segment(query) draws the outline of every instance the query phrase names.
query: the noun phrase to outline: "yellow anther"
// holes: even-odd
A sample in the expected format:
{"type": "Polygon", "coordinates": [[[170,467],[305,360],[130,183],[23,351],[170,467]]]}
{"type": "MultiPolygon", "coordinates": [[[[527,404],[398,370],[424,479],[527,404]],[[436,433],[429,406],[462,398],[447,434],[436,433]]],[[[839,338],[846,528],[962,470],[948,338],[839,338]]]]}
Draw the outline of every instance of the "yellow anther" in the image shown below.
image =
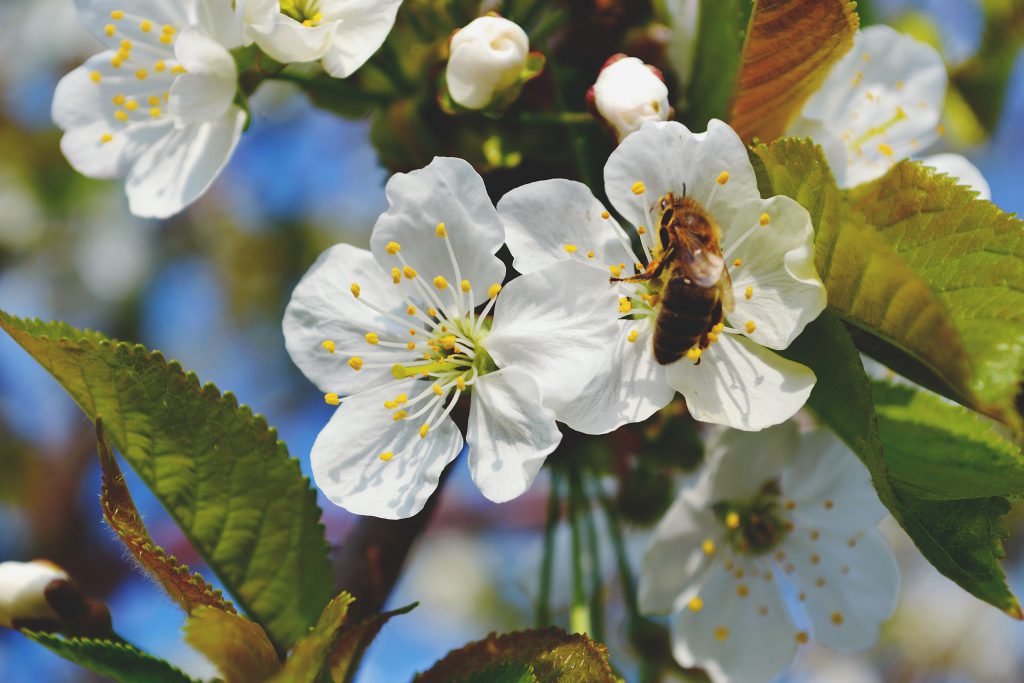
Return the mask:
{"type": "Polygon", "coordinates": [[[457,389],[461,391],[465,391],[466,387],[465,379],[461,376],[456,379],[456,385],[457,389]]]}
{"type": "Polygon", "coordinates": [[[709,343],[714,343],[718,341],[719,339],[719,335],[713,332],[708,332],[707,335],[709,343]]]}
{"type": "Polygon", "coordinates": [[[632,308],[632,304],[630,299],[626,297],[621,297],[619,304],[619,312],[623,314],[631,313],[630,312],[632,308]]]}
{"type": "Polygon", "coordinates": [[[90,79],[95,83],[100,83],[102,79],[102,73],[98,71],[92,71],[90,74],[90,79]]]}
{"type": "Polygon", "coordinates": [[[175,35],[176,31],[175,27],[170,25],[164,25],[162,28],[162,33],[166,35],[175,35]]]}
{"type": "Polygon", "coordinates": [[[751,299],[753,294],[753,290],[752,286],[748,286],[745,290],[744,295],[747,300],[751,299]]]}
{"type": "Polygon", "coordinates": [[[809,641],[809,637],[806,631],[800,631],[795,634],[795,639],[798,644],[805,644],[809,641]]]}
{"type": "Polygon", "coordinates": [[[750,334],[754,332],[756,328],[755,322],[751,320],[748,320],[745,325],[745,329],[748,334],[750,334]]]}
{"type": "Polygon", "coordinates": [[[723,170],[716,179],[716,182],[720,185],[724,185],[730,180],[730,175],[728,171],[723,170]]]}
{"type": "Polygon", "coordinates": [[[128,100],[125,104],[125,108],[129,111],[134,111],[138,109],[139,105],[137,101],[132,100],[128,100]]]}
{"type": "Polygon", "coordinates": [[[435,308],[431,307],[432,308],[429,308],[427,312],[429,317],[437,317],[438,312],[435,308]]]}
{"type": "Polygon", "coordinates": [[[699,612],[703,607],[703,600],[698,596],[694,596],[688,603],[688,607],[691,611],[695,612],[699,612]]]}
{"type": "Polygon", "coordinates": [[[125,111],[121,110],[114,111],[114,116],[119,120],[123,122],[127,122],[129,117],[125,111]]]}
{"type": "Polygon", "coordinates": [[[637,234],[642,235],[646,234],[647,230],[645,226],[641,225],[637,227],[637,234]]]}
{"type": "Polygon", "coordinates": [[[335,353],[336,349],[336,345],[334,341],[330,340],[326,340],[322,342],[322,348],[326,350],[327,352],[331,353],[335,353]]]}
{"type": "Polygon", "coordinates": [[[566,244],[562,247],[566,252],[570,254],[574,254],[577,250],[577,246],[573,244],[566,244]]]}
{"type": "Polygon", "coordinates": [[[417,330],[413,328],[410,328],[409,330],[409,334],[412,336],[414,336],[417,334],[417,330]]]}
{"type": "Polygon", "coordinates": [[[642,181],[637,181],[632,185],[631,190],[634,194],[639,195],[646,193],[646,187],[642,181]]]}
{"type": "Polygon", "coordinates": [[[834,625],[838,626],[843,624],[844,619],[842,613],[837,611],[831,615],[831,620],[834,625]]]}
{"type": "Polygon", "coordinates": [[[633,343],[631,342],[635,342],[638,337],[638,330],[634,329],[629,332],[627,336],[627,341],[633,343]]]}
{"type": "Polygon", "coordinates": [[[445,335],[438,340],[444,349],[449,350],[453,349],[456,343],[456,337],[453,335],[445,335]]]}
{"type": "Polygon", "coordinates": [[[154,65],[154,70],[158,72],[163,72],[166,68],[166,62],[163,60],[158,60],[154,65]]]}
{"type": "Polygon", "coordinates": [[[116,26],[113,24],[107,24],[104,28],[105,34],[109,37],[113,37],[116,33],[116,26]]]}
{"type": "Polygon", "coordinates": [[[407,350],[414,350],[416,347],[416,343],[414,342],[408,342],[406,346],[407,350]]]}
{"type": "Polygon", "coordinates": [[[440,275],[434,278],[433,283],[436,288],[440,290],[446,289],[448,286],[448,282],[444,277],[440,275]]]}
{"type": "Polygon", "coordinates": [[[143,32],[147,33],[151,31],[153,27],[153,23],[148,20],[143,20],[140,24],[140,28],[143,32]]]}
{"type": "Polygon", "coordinates": [[[399,421],[408,417],[407,411],[401,410],[393,414],[393,421],[399,421]]]}
{"type": "Polygon", "coordinates": [[[361,291],[361,286],[357,283],[352,283],[350,287],[350,291],[355,298],[359,298],[361,291]]]}
{"type": "Polygon", "coordinates": [[[467,293],[471,291],[471,286],[469,281],[467,280],[462,280],[460,286],[462,291],[467,293]]]}
{"type": "Polygon", "coordinates": [[[400,405],[404,404],[408,402],[408,395],[404,393],[397,395],[395,401],[400,405]]]}
{"type": "Polygon", "coordinates": [[[384,402],[384,407],[389,410],[393,410],[398,407],[398,403],[392,400],[388,400],[384,402]]]}
{"type": "Polygon", "coordinates": [[[878,151],[887,156],[894,156],[894,151],[890,145],[883,143],[879,143],[877,146],[878,151]]]}
{"type": "Polygon", "coordinates": [[[435,231],[437,236],[441,238],[447,237],[446,225],[443,221],[437,224],[435,231]]]}
{"type": "Polygon", "coordinates": [[[120,10],[114,10],[110,12],[111,18],[116,21],[123,19],[125,15],[124,11],[120,10]]]}
{"type": "Polygon", "coordinates": [[[154,107],[150,109],[149,113],[151,117],[155,118],[160,116],[162,112],[161,113],[161,109],[157,107],[154,107]]]}
{"type": "Polygon", "coordinates": [[[358,371],[363,367],[363,360],[359,357],[353,357],[349,359],[348,364],[353,370],[358,371]]]}
{"type": "Polygon", "coordinates": [[[687,359],[695,363],[700,359],[702,354],[702,350],[699,347],[695,346],[689,349],[686,353],[687,359]]]}
{"type": "Polygon", "coordinates": [[[595,252],[592,250],[588,250],[587,254],[587,258],[589,259],[593,259],[595,256],[595,252]]]}
{"type": "Polygon", "coordinates": [[[372,332],[368,332],[370,333],[366,333],[365,338],[366,342],[372,345],[376,345],[379,344],[379,334],[372,332]]]}
{"type": "Polygon", "coordinates": [[[622,270],[619,266],[615,265],[610,265],[609,269],[613,277],[617,277],[621,276],[622,270]]]}
{"type": "Polygon", "coordinates": [[[606,220],[610,218],[610,213],[606,210],[605,210],[601,212],[601,218],[606,220]]]}
{"type": "Polygon", "coordinates": [[[381,461],[388,462],[394,457],[394,453],[390,451],[387,451],[380,454],[379,458],[381,461]]]}
{"type": "Polygon", "coordinates": [[[935,130],[936,134],[940,136],[944,135],[945,129],[944,125],[940,124],[936,126],[935,130]]]}
{"type": "Polygon", "coordinates": [[[711,331],[717,334],[719,334],[723,331],[725,326],[724,322],[720,322],[712,327],[711,331]]]}
{"type": "Polygon", "coordinates": [[[186,68],[181,65],[176,65],[170,70],[174,74],[182,74],[186,73],[186,68]]]}
{"type": "Polygon", "coordinates": [[[112,142],[114,138],[112,134],[108,133],[105,133],[100,137],[101,143],[106,144],[112,142]]]}
{"type": "Polygon", "coordinates": [[[385,249],[389,254],[394,255],[398,253],[401,249],[401,246],[397,243],[392,241],[388,243],[385,247],[385,249]]]}
{"type": "Polygon", "coordinates": [[[436,395],[440,396],[444,393],[440,385],[436,383],[432,386],[432,390],[436,395]]]}
{"type": "Polygon", "coordinates": [[[406,265],[403,269],[404,276],[408,279],[414,279],[418,275],[417,271],[412,268],[406,265]]]}
{"type": "Polygon", "coordinates": [[[391,269],[391,274],[393,284],[399,284],[401,281],[402,274],[399,268],[396,267],[391,269]]]}
{"type": "Polygon", "coordinates": [[[169,45],[173,42],[173,36],[168,34],[164,34],[160,36],[160,42],[164,44],[169,45]]]}
{"type": "Polygon", "coordinates": [[[711,539],[705,539],[702,544],[702,549],[705,554],[709,556],[715,552],[715,542],[711,539]]]}
{"type": "Polygon", "coordinates": [[[146,69],[140,69],[134,74],[138,80],[144,80],[148,77],[148,73],[146,69]]]}
{"type": "Polygon", "coordinates": [[[825,499],[823,502],[823,507],[827,510],[831,510],[834,506],[834,502],[830,499],[825,499]]]}
{"type": "Polygon", "coordinates": [[[429,424],[425,423],[419,428],[419,436],[424,439],[428,433],[430,428],[429,424]]]}
{"type": "Polygon", "coordinates": [[[333,392],[325,394],[324,399],[326,404],[334,406],[338,406],[340,403],[340,398],[338,394],[333,392]]]}
{"type": "Polygon", "coordinates": [[[117,69],[121,67],[123,63],[123,59],[118,55],[112,58],[110,63],[113,68],[117,69]]]}
{"type": "Polygon", "coordinates": [[[498,283],[493,283],[488,289],[488,298],[492,299],[496,298],[502,288],[502,285],[498,283]]]}
{"type": "Polygon", "coordinates": [[[732,530],[739,528],[740,524],[740,516],[735,511],[727,513],[725,520],[726,527],[732,530]]]}
{"type": "Polygon", "coordinates": [[[714,636],[717,640],[722,641],[726,640],[729,636],[729,629],[723,626],[718,626],[714,632],[714,636]]]}
{"type": "Polygon", "coordinates": [[[124,95],[119,94],[114,97],[112,101],[115,106],[121,106],[125,103],[126,99],[124,95]]]}
{"type": "Polygon", "coordinates": [[[122,52],[127,53],[131,51],[133,47],[132,41],[128,39],[125,39],[120,42],[119,51],[122,52]]]}
{"type": "Polygon", "coordinates": [[[738,267],[742,266],[743,262],[744,261],[740,258],[734,259],[732,266],[734,267],[738,267]]]}

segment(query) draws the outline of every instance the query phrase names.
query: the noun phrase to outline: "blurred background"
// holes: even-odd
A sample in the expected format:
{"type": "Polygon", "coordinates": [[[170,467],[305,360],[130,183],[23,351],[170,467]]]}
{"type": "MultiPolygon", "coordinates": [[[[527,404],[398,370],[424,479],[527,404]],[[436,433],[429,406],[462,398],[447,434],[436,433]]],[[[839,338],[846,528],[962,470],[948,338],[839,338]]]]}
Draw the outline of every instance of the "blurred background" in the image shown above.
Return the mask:
{"type": "MultiPolygon", "coordinates": [[[[284,350],[280,319],[292,287],[323,249],[341,240],[365,246],[376,216],[386,207],[383,188],[388,173],[380,166],[367,122],[347,121],[313,108],[299,91],[277,83],[263,87],[253,103],[255,119],[228,168],[209,194],[184,215],[165,222],[140,221],[128,214],[121,184],[91,181],[73,173],[62,158],[48,109],[57,80],[98,48],[76,21],[72,0],[4,0],[0,6],[0,308],[18,315],[63,320],[158,349],[263,413],[307,470],[310,445],[332,410],[292,364],[284,350]]],[[[67,568],[89,594],[109,601],[116,629],[198,677],[215,675],[213,668],[180,641],[181,613],[156,587],[134,571],[101,518],[98,502],[99,478],[92,426],[53,380],[5,335],[0,338],[0,560],[47,557],[67,568]]],[[[469,480],[465,465],[457,462],[439,508],[390,604],[397,607],[418,599],[420,608],[390,623],[367,655],[360,681],[406,681],[452,649],[489,633],[531,627],[547,495],[544,478],[523,498],[499,507],[484,500],[469,480]]],[[[804,648],[784,681],[1024,682],[1024,625],[971,598],[925,563],[894,523],[885,527],[904,569],[901,605],[874,650],[846,656],[811,645],[804,648]]],[[[887,22],[939,45],[951,70],[963,75],[949,96],[946,146],[966,153],[990,181],[994,202],[1010,212],[1024,212],[1024,57],[1019,50],[1023,25],[1008,28],[1017,38],[992,48],[986,17],[1013,1],[877,0],[862,4],[865,22],[887,22]],[[960,92],[999,67],[1012,73],[1003,97],[985,111],[971,110],[960,92]]],[[[7,683],[98,680],[14,633],[0,630],[0,681],[7,683]]],[[[156,540],[196,570],[203,566],[158,503],[130,473],[129,484],[156,540]]],[[[615,663],[628,675],[635,670],[635,655],[626,643],[608,548],[608,638],[615,663]]],[[[1024,516],[1014,514],[1006,564],[1012,589],[1024,594],[1024,516]]],[[[554,602],[568,604],[568,533],[559,536],[554,602]]],[[[330,540],[338,543],[354,521],[347,513],[322,500],[330,540]]],[[[647,530],[631,527],[628,545],[639,554],[647,530]]]]}

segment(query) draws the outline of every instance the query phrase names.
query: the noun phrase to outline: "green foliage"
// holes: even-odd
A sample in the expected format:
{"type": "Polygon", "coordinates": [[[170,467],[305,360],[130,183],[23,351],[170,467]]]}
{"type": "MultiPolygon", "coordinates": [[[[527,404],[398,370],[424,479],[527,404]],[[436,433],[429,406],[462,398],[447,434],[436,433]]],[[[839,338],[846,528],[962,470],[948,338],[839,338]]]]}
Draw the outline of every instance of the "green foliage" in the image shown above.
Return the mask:
{"type": "Polygon", "coordinates": [[[265,627],[279,649],[285,649],[304,635],[332,594],[331,569],[314,491],[267,422],[212,385],[201,386],[195,375],[184,373],[179,365],[141,347],[107,340],[97,333],[81,332],[65,324],[22,320],[0,312],[0,326],[58,380],[91,419],[103,418],[110,440],[145,481],[245,611],[265,627]]]}
{"type": "MultiPolygon", "coordinates": [[[[991,496],[964,498],[963,494],[936,501],[933,489],[925,499],[918,494],[935,468],[934,458],[922,452],[903,430],[920,424],[947,425],[946,440],[966,452],[961,459],[981,461],[991,457],[1003,457],[1002,467],[1016,468],[1008,453],[997,456],[991,440],[965,410],[944,406],[952,411],[929,417],[926,413],[942,408],[927,398],[909,402],[901,391],[878,390],[879,414],[877,421],[870,383],[850,336],[836,315],[828,311],[809,326],[784,355],[812,367],[818,379],[807,406],[859,456],[870,472],[878,497],[915,543],[920,551],[940,572],[977,597],[1020,619],[1020,606],[1008,588],[998,560],[1003,557],[1002,542],[1007,535],[1000,518],[1010,509],[1005,499],[991,496]],[[980,452],[970,451],[978,442],[989,446],[980,452]],[[885,420],[899,421],[903,424],[890,424],[885,420]]],[[[970,496],[978,492],[977,478],[967,484],[970,496]]]]}
{"type": "Polygon", "coordinates": [[[331,676],[334,683],[352,683],[365,652],[381,629],[392,618],[409,612],[419,604],[413,603],[406,606],[372,616],[350,626],[343,628],[336,638],[331,650],[329,659],[331,676]]]}
{"type": "Polygon", "coordinates": [[[699,23],[692,75],[682,109],[684,123],[694,130],[705,130],[707,121],[713,118],[724,119],[728,118],[742,58],[744,42],[751,9],[750,0],[700,0],[699,23]]]}
{"type": "Polygon", "coordinates": [[[539,680],[535,674],[532,666],[524,663],[510,662],[505,662],[475,673],[454,683],[537,683],[539,680]]]}
{"type": "Polygon", "coordinates": [[[257,624],[242,616],[210,607],[203,606],[196,609],[184,627],[186,641],[210,660],[218,669],[226,683],[255,683],[266,680],[281,668],[280,660],[265,631],[257,624]]]}
{"type": "Polygon", "coordinates": [[[1024,358],[1020,303],[1024,296],[1009,285],[1024,277],[1024,236],[1020,223],[942,176],[907,161],[898,165],[886,176],[847,195],[838,189],[820,149],[809,140],[781,139],[771,144],[755,146],[753,153],[762,195],[781,194],[792,197],[810,211],[815,227],[816,266],[828,290],[829,306],[854,328],[858,347],[914,381],[980,411],[1014,425],[1019,419],[1012,409],[1013,388],[1019,379],[1024,358]]]}
{"type": "Polygon", "coordinates": [[[273,683],[314,683],[325,665],[348,613],[348,606],[353,602],[353,597],[347,593],[341,593],[327,605],[313,629],[296,646],[279,674],[273,679],[273,683]]]}
{"type": "Polygon", "coordinates": [[[417,676],[415,683],[449,683],[453,681],[483,681],[485,672],[493,672],[501,665],[513,665],[532,666],[534,679],[541,683],[614,683],[619,680],[612,672],[608,662],[606,647],[580,634],[568,634],[558,628],[551,627],[502,635],[492,634],[483,640],[472,643],[450,653],[428,671],[417,676]]]}
{"type": "Polygon", "coordinates": [[[149,655],[126,643],[107,640],[76,638],[66,638],[53,634],[25,632],[26,637],[44,646],[58,655],[92,671],[120,683],[195,683],[195,681],[167,662],[149,655]]]}

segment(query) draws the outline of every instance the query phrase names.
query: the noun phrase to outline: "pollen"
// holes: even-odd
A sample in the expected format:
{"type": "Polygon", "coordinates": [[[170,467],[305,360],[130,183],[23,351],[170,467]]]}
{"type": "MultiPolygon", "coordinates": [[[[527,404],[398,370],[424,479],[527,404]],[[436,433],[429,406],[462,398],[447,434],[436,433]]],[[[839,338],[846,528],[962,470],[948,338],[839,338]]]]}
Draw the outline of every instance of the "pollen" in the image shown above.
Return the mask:
{"type": "Polygon", "coordinates": [[[330,353],[335,353],[336,349],[336,345],[334,341],[330,340],[326,340],[322,342],[322,348],[323,348],[330,353]]]}
{"type": "Polygon", "coordinates": [[[771,221],[770,215],[766,213],[762,213],[759,218],[759,223],[762,227],[768,225],[771,221]]]}
{"type": "Polygon", "coordinates": [[[738,267],[742,266],[743,262],[742,258],[738,258],[733,261],[733,267],[738,267]]]}
{"type": "Polygon", "coordinates": [[[397,396],[395,400],[399,405],[404,404],[408,402],[408,398],[407,394],[403,393],[397,396]]]}
{"type": "Polygon", "coordinates": [[[400,252],[401,246],[397,243],[392,241],[388,243],[385,247],[385,249],[388,254],[395,255],[400,252]]]}
{"type": "Polygon", "coordinates": [[[619,312],[623,314],[627,314],[631,312],[632,304],[630,299],[626,297],[621,297],[619,304],[619,312]]]}
{"type": "Polygon", "coordinates": [[[725,641],[729,636],[729,629],[723,626],[720,626],[715,629],[714,634],[715,639],[719,641],[725,641]]]}
{"type": "Polygon", "coordinates": [[[589,250],[587,253],[587,257],[588,259],[592,259],[595,257],[595,253],[593,250],[589,250]]]}
{"type": "Polygon", "coordinates": [[[138,109],[139,105],[137,101],[133,100],[129,100],[124,104],[125,108],[129,111],[134,111],[138,109]]]}
{"type": "Polygon", "coordinates": [[[149,113],[151,117],[155,118],[160,116],[162,112],[161,113],[161,109],[157,107],[154,107],[150,109],[149,113]]]}
{"type": "Polygon", "coordinates": [[[646,187],[642,181],[637,181],[631,186],[631,191],[636,195],[643,195],[646,191],[646,187]]]}
{"type": "Polygon", "coordinates": [[[338,406],[340,403],[340,399],[337,393],[332,392],[325,394],[324,398],[326,405],[338,406]]]}
{"type": "Polygon", "coordinates": [[[398,403],[392,400],[384,401],[384,408],[389,410],[393,410],[398,407],[398,403]]]}
{"type": "Polygon", "coordinates": [[[720,185],[724,185],[730,180],[730,175],[728,171],[723,170],[716,179],[716,183],[720,185]]]}
{"type": "Polygon", "coordinates": [[[715,542],[711,539],[705,539],[702,544],[702,549],[705,554],[709,556],[715,552],[715,542]]]}
{"type": "Polygon", "coordinates": [[[116,21],[123,19],[125,15],[124,11],[120,10],[114,10],[110,12],[111,18],[116,21]]]}
{"type": "Polygon", "coordinates": [[[447,237],[446,223],[441,222],[436,225],[435,230],[436,234],[439,238],[443,238],[447,237]]]}
{"type": "Polygon", "coordinates": [[[628,342],[635,342],[638,337],[638,330],[634,329],[629,332],[627,339],[628,342]]]}
{"type": "Polygon", "coordinates": [[[698,595],[688,601],[688,607],[691,611],[695,612],[699,612],[703,607],[703,601],[698,595]]]}
{"type": "Polygon", "coordinates": [[[357,299],[360,295],[361,289],[359,283],[351,283],[350,290],[353,296],[357,299]]]}
{"type": "Polygon", "coordinates": [[[416,343],[414,342],[408,342],[406,346],[407,350],[414,350],[416,347],[416,343]]]}
{"type": "Polygon", "coordinates": [[[502,285],[498,283],[493,283],[488,289],[488,297],[491,299],[495,299],[502,288],[502,285]]]}
{"type": "Polygon", "coordinates": [[[152,22],[148,20],[143,20],[140,24],[140,28],[144,33],[148,33],[152,30],[153,26],[152,22]]]}
{"type": "Polygon", "coordinates": [[[687,359],[695,363],[701,358],[702,352],[700,348],[696,346],[689,349],[686,353],[687,359]]]}
{"type": "Polygon", "coordinates": [[[726,515],[725,522],[727,528],[734,530],[740,527],[740,518],[737,512],[730,512],[726,515]]]}
{"type": "Polygon", "coordinates": [[[439,275],[440,276],[435,277],[433,281],[434,286],[439,290],[443,290],[448,288],[448,282],[444,277],[439,275]]]}
{"type": "Polygon", "coordinates": [[[394,453],[390,451],[386,451],[379,455],[379,459],[384,462],[388,462],[394,457],[394,453]]]}
{"type": "Polygon", "coordinates": [[[819,555],[815,553],[810,555],[809,560],[812,565],[816,565],[820,563],[820,557],[819,555]]]}
{"type": "Polygon", "coordinates": [[[440,338],[439,341],[442,347],[447,350],[452,350],[455,346],[457,340],[454,335],[447,335],[440,338]]]}
{"type": "Polygon", "coordinates": [[[372,345],[376,345],[379,344],[379,334],[372,332],[368,332],[370,333],[366,333],[365,338],[366,342],[372,345]]]}
{"type": "Polygon", "coordinates": [[[144,80],[148,77],[148,73],[146,69],[139,69],[135,75],[138,80],[144,80]]]}
{"type": "Polygon", "coordinates": [[[401,410],[393,414],[393,421],[399,421],[404,419],[408,417],[407,411],[401,410]]]}
{"type": "Polygon", "coordinates": [[[612,276],[617,277],[621,276],[622,270],[619,266],[615,265],[611,265],[609,268],[612,276]]]}
{"type": "Polygon", "coordinates": [[[175,27],[170,25],[164,25],[162,28],[162,33],[166,35],[175,35],[176,31],[175,27]]]}
{"type": "Polygon", "coordinates": [[[158,72],[164,72],[166,69],[166,62],[163,60],[158,60],[154,65],[154,70],[158,72]]]}
{"type": "Polygon", "coordinates": [[[100,83],[102,79],[102,73],[98,71],[94,71],[90,73],[90,79],[95,83],[100,83]]]}
{"type": "Polygon", "coordinates": [[[467,293],[471,291],[471,286],[469,280],[461,280],[460,287],[462,291],[467,293]]]}
{"type": "Polygon", "coordinates": [[[432,390],[436,395],[440,396],[444,393],[440,385],[436,383],[432,386],[432,390]]]}
{"type": "Polygon", "coordinates": [[[349,359],[348,364],[353,370],[358,371],[362,369],[363,365],[363,360],[359,357],[355,356],[349,359]]]}
{"type": "Polygon", "coordinates": [[[183,74],[187,71],[184,66],[179,64],[172,67],[171,72],[174,74],[183,74]]]}
{"type": "Polygon", "coordinates": [[[753,290],[752,286],[748,286],[745,290],[744,294],[744,298],[748,300],[752,298],[753,294],[753,290]]]}
{"type": "Polygon", "coordinates": [[[879,143],[877,147],[878,151],[885,155],[890,157],[894,155],[894,151],[890,145],[883,143],[879,143]]]}
{"type": "Polygon", "coordinates": [[[391,275],[393,284],[399,284],[401,281],[402,274],[399,268],[396,267],[391,269],[391,275]]]}
{"type": "Polygon", "coordinates": [[[754,332],[756,328],[755,322],[751,320],[748,320],[745,325],[745,329],[748,334],[750,334],[754,332]]]}
{"type": "Polygon", "coordinates": [[[798,644],[805,644],[809,641],[809,637],[806,631],[800,631],[795,634],[795,639],[798,644]]]}
{"type": "Polygon", "coordinates": [[[125,111],[121,110],[114,111],[114,116],[119,120],[123,122],[128,122],[128,115],[125,111]]]}
{"type": "Polygon", "coordinates": [[[743,598],[749,596],[749,587],[745,584],[740,583],[736,587],[736,592],[739,597],[743,598]]]}
{"type": "Polygon", "coordinates": [[[417,271],[412,268],[406,265],[403,269],[404,276],[408,279],[414,279],[418,275],[417,271]]]}
{"type": "Polygon", "coordinates": [[[419,435],[421,438],[425,438],[429,432],[430,426],[429,424],[425,423],[419,428],[419,435]]]}
{"type": "Polygon", "coordinates": [[[456,379],[456,386],[459,391],[465,391],[466,387],[465,379],[461,376],[456,379]]]}
{"type": "Polygon", "coordinates": [[[112,98],[112,101],[115,106],[121,106],[125,103],[126,99],[124,95],[119,94],[112,98]]]}
{"type": "Polygon", "coordinates": [[[169,45],[173,42],[173,38],[170,34],[165,34],[160,36],[160,42],[164,44],[169,45]]]}
{"type": "Polygon", "coordinates": [[[606,210],[605,210],[600,213],[602,219],[607,220],[610,218],[610,213],[606,210]]]}
{"type": "Polygon", "coordinates": [[[116,33],[116,26],[113,24],[107,24],[104,28],[104,33],[109,37],[113,37],[116,33]]]}
{"type": "Polygon", "coordinates": [[[843,624],[844,619],[842,613],[837,611],[831,615],[831,621],[834,625],[838,626],[843,624]]]}
{"type": "Polygon", "coordinates": [[[573,244],[566,244],[562,247],[566,252],[570,254],[574,254],[577,250],[577,246],[573,244]]]}
{"type": "Polygon", "coordinates": [[[831,510],[834,506],[834,502],[830,499],[825,499],[823,502],[823,507],[827,510],[831,510]]]}
{"type": "Polygon", "coordinates": [[[106,144],[112,142],[114,138],[112,134],[108,133],[104,133],[101,137],[100,140],[102,144],[106,144]]]}
{"type": "Polygon", "coordinates": [[[647,233],[647,230],[645,226],[641,225],[637,227],[637,232],[639,235],[643,235],[647,233]]]}

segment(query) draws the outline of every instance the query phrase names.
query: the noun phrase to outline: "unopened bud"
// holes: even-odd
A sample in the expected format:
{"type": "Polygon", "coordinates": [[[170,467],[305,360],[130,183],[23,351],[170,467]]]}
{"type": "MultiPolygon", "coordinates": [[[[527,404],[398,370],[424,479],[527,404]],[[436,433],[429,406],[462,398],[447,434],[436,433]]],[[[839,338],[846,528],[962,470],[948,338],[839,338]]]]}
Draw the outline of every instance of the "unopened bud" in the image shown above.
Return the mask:
{"type": "Polygon", "coordinates": [[[14,622],[36,622],[51,621],[58,625],[61,619],[47,601],[46,592],[49,585],[55,581],[67,581],[69,577],[61,568],[47,561],[38,560],[30,562],[21,562],[9,561],[0,563],[0,626],[14,629],[14,622]]]}
{"type": "Polygon", "coordinates": [[[619,54],[609,59],[606,63],[588,94],[588,99],[596,113],[615,134],[619,141],[640,128],[646,121],[665,121],[671,116],[671,110],[668,100],[668,91],[661,74],[657,69],[636,58],[619,54]]]}
{"type": "Polygon", "coordinates": [[[475,19],[456,33],[450,41],[450,55],[446,72],[447,86],[451,97],[458,105],[470,109],[484,109],[503,91],[517,86],[526,67],[529,53],[529,39],[523,29],[510,20],[496,16],[485,16],[475,19]]]}

